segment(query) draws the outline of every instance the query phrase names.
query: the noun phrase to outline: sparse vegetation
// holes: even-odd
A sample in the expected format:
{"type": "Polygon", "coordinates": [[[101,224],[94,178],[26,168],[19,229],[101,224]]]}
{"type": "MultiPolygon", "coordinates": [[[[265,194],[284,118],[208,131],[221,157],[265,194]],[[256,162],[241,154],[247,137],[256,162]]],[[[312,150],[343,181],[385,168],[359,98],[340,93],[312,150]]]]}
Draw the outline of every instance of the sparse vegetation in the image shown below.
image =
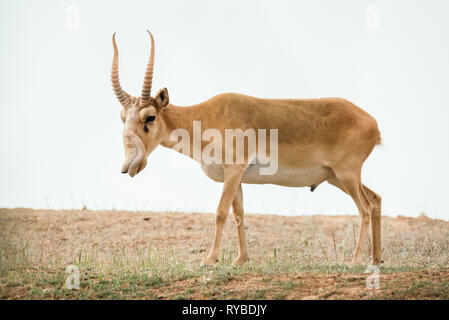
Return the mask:
{"type": "Polygon", "coordinates": [[[213,216],[208,214],[100,211],[60,211],[17,209],[0,209],[0,299],[346,299],[449,299],[449,223],[430,219],[424,216],[417,218],[384,218],[382,225],[383,258],[385,262],[380,269],[380,290],[366,289],[366,266],[348,267],[354,249],[359,220],[357,216],[304,216],[292,217],[261,215],[247,215],[246,221],[251,260],[241,268],[230,265],[237,254],[235,232],[228,229],[235,227],[232,219],[228,220],[223,243],[224,248],[216,267],[199,268],[200,259],[206,254],[214,226],[213,216]],[[80,268],[80,290],[70,290],[65,287],[66,268],[70,263],[80,268]]]}

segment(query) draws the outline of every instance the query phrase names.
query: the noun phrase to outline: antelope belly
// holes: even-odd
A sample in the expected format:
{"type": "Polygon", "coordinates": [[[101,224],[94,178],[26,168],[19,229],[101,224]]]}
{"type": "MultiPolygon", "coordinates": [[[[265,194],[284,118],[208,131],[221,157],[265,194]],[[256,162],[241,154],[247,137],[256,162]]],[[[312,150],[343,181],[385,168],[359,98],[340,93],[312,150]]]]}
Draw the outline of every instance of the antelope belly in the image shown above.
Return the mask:
{"type": "MultiPolygon", "coordinates": [[[[242,178],[242,183],[255,184],[271,184],[294,187],[301,187],[310,186],[325,181],[332,173],[331,169],[321,166],[303,168],[285,167],[279,167],[277,171],[274,175],[260,175],[260,170],[263,166],[257,163],[248,166],[242,178]]],[[[224,178],[224,170],[223,165],[217,165],[202,165],[202,169],[208,177],[217,182],[223,182],[224,178]]]]}
{"type": "Polygon", "coordinates": [[[243,176],[242,181],[243,183],[256,184],[271,184],[294,187],[302,187],[309,186],[323,182],[330,176],[332,175],[332,170],[326,167],[320,166],[302,168],[288,167],[279,167],[277,171],[274,175],[260,175],[259,169],[262,167],[258,164],[253,164],[248,167],[243,176]]]}

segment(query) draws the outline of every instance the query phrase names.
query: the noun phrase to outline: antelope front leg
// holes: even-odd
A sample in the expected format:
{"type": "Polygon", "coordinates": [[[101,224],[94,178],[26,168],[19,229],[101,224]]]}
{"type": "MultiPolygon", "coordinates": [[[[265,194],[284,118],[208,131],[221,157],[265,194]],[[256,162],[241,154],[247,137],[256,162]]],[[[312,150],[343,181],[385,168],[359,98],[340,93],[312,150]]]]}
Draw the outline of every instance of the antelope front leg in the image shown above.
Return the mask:
{"type": "Polygon", "coordinates": [[[213,244],[207,257],[202,261],[201,266],[207,266],[213,265],[218,262],[219,250],[224,226],[232,203],[240,185],[241,179],[243,174],[246,169],[246,165],[229,165],[224,167],[224,182],[222,194],[216,214],[216,221],[215,234],[213,244]]]}

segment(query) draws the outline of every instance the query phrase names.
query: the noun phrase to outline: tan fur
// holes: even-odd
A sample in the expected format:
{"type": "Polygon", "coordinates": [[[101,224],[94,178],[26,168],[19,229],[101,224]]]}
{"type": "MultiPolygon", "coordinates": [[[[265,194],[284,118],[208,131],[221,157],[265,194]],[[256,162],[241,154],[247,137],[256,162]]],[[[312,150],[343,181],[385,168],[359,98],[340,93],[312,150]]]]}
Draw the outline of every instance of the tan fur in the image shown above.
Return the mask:
{"type": "MultiPolygon", "coordinates": [[[[296,187],[309,186],[315,189],[322,181],[327,181],[351,196],[358,208],[362,223],[353,264],[361,263],[362,249],[366,242],[368,234],[368,228],[371,222],[373,243],[372,264],[381,263],[380,221],[381,217],[381,197],[362,184],[361,179],[362,165],[375,146],[381,142],[376,120],[366,112],[345,99],[337,98],[311,99],[262,99],[240,94],[230,93],[221,94],[196,105],[180,107],[169,103],[168,91],[164,88],[147,104],[143,105],[136,99],[132,99],[121,114],[125,125],[123,133],[126,159],[122,171],[133,176],[145,168],[147,156],[160,144],[171,149],[177,142],[170,139],[170,135],[173,130],[181,128],[193,135],[193,121],[201,121],[201,131],[211,128],[218,129],[224,138],[224,129],[278,129],[278,172],[272,176],[260,176],[250,163],[250,155],[246,155],[244,164],[201,165],[206,174],[214,180],[223,182],[223,190],[217,210],[215,235],[213,244],[207,257],[203,261],[203,265],[211,265],[217,262],[224,224],[232,206],[237,225],[240,249],[234,265],[240,265],[249,259],[244,228],[242,183],[262,184],[267,183],[296,187]],[[145,119],[148,114],[155,115],[155,120],[147,124],[148,132],[145,132],[145,119]]],[[[203,142],[201,147],[204,148],[207,142],[203,142]]]]}

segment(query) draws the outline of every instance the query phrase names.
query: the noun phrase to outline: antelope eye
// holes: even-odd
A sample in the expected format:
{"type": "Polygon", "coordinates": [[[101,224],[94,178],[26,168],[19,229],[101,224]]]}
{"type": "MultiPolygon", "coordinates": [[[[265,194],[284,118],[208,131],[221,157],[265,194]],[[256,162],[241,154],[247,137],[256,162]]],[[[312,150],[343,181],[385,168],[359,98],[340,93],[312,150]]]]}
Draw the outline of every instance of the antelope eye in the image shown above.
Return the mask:
{"type": "Polygon", "coordinates": [[[151,122],[155,120],[155,116],[149,116],[145,119],[145,123],[147,123],[151,122]]]}

